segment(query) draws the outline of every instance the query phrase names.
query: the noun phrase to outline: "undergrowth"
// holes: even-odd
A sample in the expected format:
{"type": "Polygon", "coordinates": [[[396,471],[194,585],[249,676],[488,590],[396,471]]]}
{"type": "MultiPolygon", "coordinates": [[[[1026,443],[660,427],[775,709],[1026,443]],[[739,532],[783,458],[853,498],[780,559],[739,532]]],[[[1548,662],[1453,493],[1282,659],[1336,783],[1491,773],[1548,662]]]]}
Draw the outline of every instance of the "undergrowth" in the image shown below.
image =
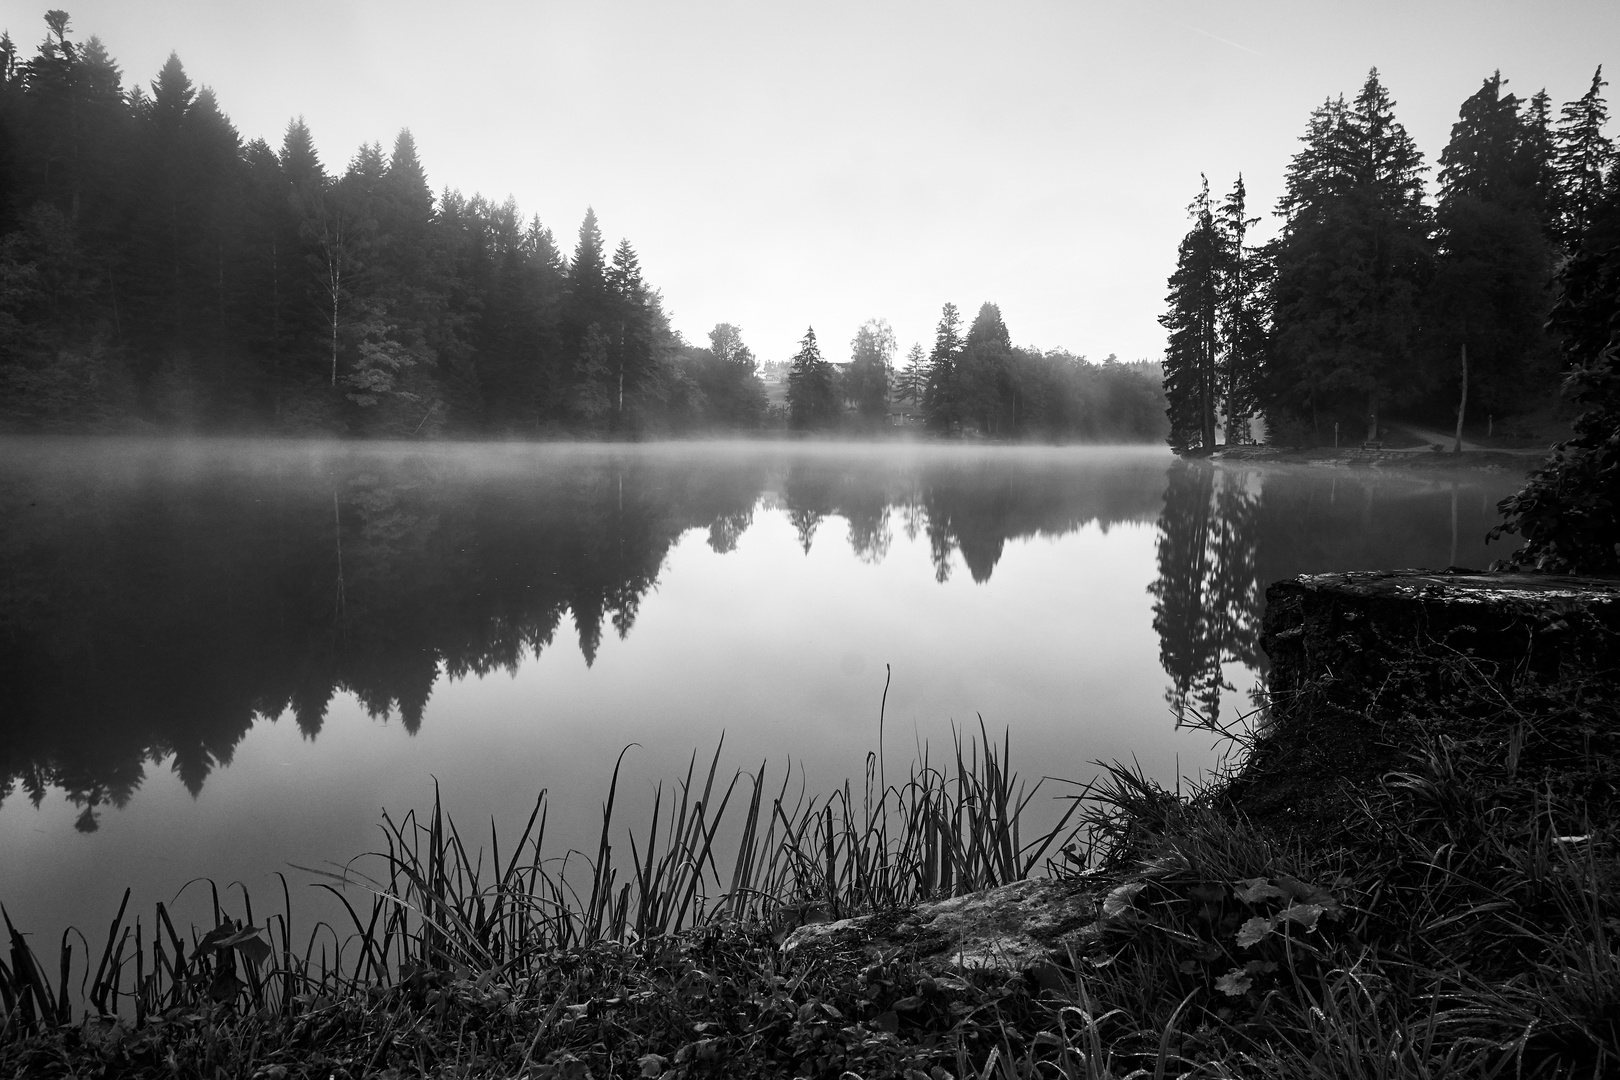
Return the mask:
{"type": "Polygon", "coordinates": [[[719,754],[658,795],[652,816],[632,831],[614,826],[615,769],[593,858],[549,856],[543,794],[517,841],[472,848],[442,808],[385,822],[384,850],[328,873],[321,883],[341,899],[348,923],[295,937],[290,890],[258,913],[245,890],[213,896],[214,928],[180,932],[161,904],[148,922],[121,908],[98,952],[70,932],[48,965],[6,919],[11,953],[0,965],[0,1076],[473,1077],[846,1076],[942,1080],[1055,1077],[1602,1077],[1620,1070],[1620,859],[1613,806],[1617,730],[1612,700],[1586,686],[1521,685],[1454,657],[1444,696],[1372,719],[1392,768],[1336,796],[1336,818],[1293,829],[1247,813],[1242,775],[1174,792],[1118,765],[1078,792],[1056,828],[1021,836],[1033,794],[1011,773],[1007,741],[959,740],[945,768],[923,759],[892,785],[873,756],[860,789],[789,799],[786,781],[768,789],[764,772],[721,774],[719,754]],[[961,970],[903,949],[874,950],[853,963],[783,947],[787,932],[806,921],[890,912],[1035,876],[1059,877],[1092,903],[1096,920],[1047,963],[1023,970],[961,970]]]}

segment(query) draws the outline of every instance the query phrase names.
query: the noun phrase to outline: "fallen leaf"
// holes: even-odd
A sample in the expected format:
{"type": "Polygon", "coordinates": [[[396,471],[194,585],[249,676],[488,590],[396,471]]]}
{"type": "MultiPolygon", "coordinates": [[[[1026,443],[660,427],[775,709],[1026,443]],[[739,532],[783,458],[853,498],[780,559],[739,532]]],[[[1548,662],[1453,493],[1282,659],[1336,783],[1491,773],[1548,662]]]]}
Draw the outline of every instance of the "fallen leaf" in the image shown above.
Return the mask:
{"type": "Polygon", "coordinates": [[[1108,917],[1118,917],[1131,908],[1135,896],[1147,886],[1142,882],[1134,882],[1119,886],[1108,893],[1103,903],[1103,914],[1108,917]]]}
{"type": "Polygon", "coordinates": [[[1323,912],[1323,908],[1316,904],[1294,904],[1278,913],[1277,918],[1298,924],[1308,931],[1314,930],[1319,919],[1323,912]]]}
{"type": "Polygon", "coordinates": [[[1255,917],[1246,921],[1239,930],[1236,936],[1237,944],[1241,947],[1249,947],[1257,943],[1270,933],[1273,928],[1271,920],[1263,917],[1255,917]]]}
{"type": "Polygon", "coordinates": [[[1283,890],[1272,884],[1265,877],[1240,880],[1240,888],[1234,888],[1235,895],[1246,903],[1255,904],[1268,899],[1282,899],[1287,895],[1283,890]]]}

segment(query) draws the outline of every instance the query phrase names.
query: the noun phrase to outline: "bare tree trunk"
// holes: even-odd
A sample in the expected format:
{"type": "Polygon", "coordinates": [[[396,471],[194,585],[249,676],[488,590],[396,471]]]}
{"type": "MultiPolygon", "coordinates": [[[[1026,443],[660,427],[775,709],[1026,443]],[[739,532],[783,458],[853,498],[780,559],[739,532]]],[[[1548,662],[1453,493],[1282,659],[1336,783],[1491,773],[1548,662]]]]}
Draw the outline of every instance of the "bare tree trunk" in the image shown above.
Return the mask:
{"type": "Polygon", "coordinates": [[[1466,346],[1465,341],[1461,346],[1461,396],[1457,412],[1457,421],[1454,445],[1454,452],[1460,452],[1462,447],[1462,435],[1466,410],[1468,390],[1468,366],[1466,346]]]}
{"type": "Polygon", "coordinates": [[[1368,405],[1368,428],[1367,443],[1376,442],[1378,438],[1378,402],[1376,390],[1369,392],[1368,405]]]}

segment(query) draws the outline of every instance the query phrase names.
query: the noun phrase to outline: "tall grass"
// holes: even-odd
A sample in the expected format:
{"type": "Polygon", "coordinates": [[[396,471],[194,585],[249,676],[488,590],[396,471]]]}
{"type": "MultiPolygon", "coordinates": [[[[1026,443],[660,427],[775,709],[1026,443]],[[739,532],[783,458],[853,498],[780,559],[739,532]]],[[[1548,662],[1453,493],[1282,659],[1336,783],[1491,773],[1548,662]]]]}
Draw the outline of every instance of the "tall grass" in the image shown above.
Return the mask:
{"type": "Polygon", "coordinates": [[[284,1014],[311,1001],[396,985],[424,972],[475,972],[516,979],[561,952],[609,941],[652,951],[673,936],[724,923],[785,926],[952,896],[1017,881],[1043,869],[1074,835],[1075,801],[1053,827],[1027,838],[1020,824],[1043,782],[1026,788],[1009,768],[1010,741],[990,742],[981,724],[976,736],[956,735],[946,767],[936,766],[926,747],[903,781],[884,787],[881,756],[869,755],[860,791],[847,783],[824,798],[790,793],[792,770],[771,785],[766,768],[722,774],[720,746],[703,767],[695,754],[672,786],[659,785],[646,820],[621,833],[616,825],[622,752],[609,780],[594,857],[547,845],[548,798],[542,790],[516,840],[503,843],[492,821],[486,846],[471,846],[435,791],[430,810],[383,817],[384,847],[338,868],[302,868],[336,899],[343,916],[296,935],[293,905],[284,875],[277,910],[256,910],[245,886],[225,896],[210,882],[213,928],[178,933],[164,904],[157,904],[149,923],[129,919],[127,891],[93,969],[79,935],[63,935],[53,975],[8,920],[10,960],[0,962],[1,1036],[62,1025],[71,1020],[75,973],[85,1008],[99,1016],[145,1017],[183,1006],[226,1005],[284,1014]]]}

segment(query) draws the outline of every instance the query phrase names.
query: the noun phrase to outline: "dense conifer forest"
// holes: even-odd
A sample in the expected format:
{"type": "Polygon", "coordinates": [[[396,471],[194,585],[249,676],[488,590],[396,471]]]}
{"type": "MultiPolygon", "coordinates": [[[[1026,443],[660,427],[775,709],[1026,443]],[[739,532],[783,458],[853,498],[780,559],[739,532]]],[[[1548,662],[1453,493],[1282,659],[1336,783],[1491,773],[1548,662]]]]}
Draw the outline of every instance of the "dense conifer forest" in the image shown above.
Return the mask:
{"type": "Polygon", "coordinates": [[[1299,444],[1380,440],[1390,415],[1406,416],[1462,437],[1464,430],[1486,434],[1503,421],[1549,403],[1561,378],[1596,359],[1617,327],[1614,283],[1620,272],[1620,181],[1599,68],[1584,95],[1556,110],[1544,89],[1525,100],[1505,90],[1508,80],[1493,72],[1463,104],[1439,160],[1437,200],[1428,199],[1424,156],[1395,115],[1395,102],[1374,69],[1353,99],[1331,98],[1311,114],[1276,210],[1282,229],[1268,244],[1251,243],[1252,218],[1241,176],[1223,199],[1212,196],[1207,179],[1190,207],[1191,228],[1180,246],[1162,322],[1170,334],[1164,367],[1174,446],[1188,451],[1255,440],[1260,416],[1272,441],[1299,444]]]}
{"type": "Polygon", "coordinates": [[[856,334],[848,363],[822,359],[812,331],[776,404],[738,327],[722,322],[698,345],[676,333],[629,240],[610,245],[590,210],[569,247],[514,204],[433,188],[411,133],[360,147],[341,169],[321,160],[305,118],[292,119],[276,144],[238,133],[217,98],[172,56],[148,86],[132,85],[98,38],[78,39],[65,11],[45,16],[47,35],[31,57],[7,35],[0,38],[0,428],[8,430],[227,430],[388,436],[599,434],[626,437],[700,430],[821,429],[860,432],[903,426],[1004,437],[1157,441],[1166,430],[1157,364],[1093,364],[1066,352],[1016,349],[992,304],[961,340],[951,305],[931,358],[897,371],[893,333],[878,319],[856,334]]]}

